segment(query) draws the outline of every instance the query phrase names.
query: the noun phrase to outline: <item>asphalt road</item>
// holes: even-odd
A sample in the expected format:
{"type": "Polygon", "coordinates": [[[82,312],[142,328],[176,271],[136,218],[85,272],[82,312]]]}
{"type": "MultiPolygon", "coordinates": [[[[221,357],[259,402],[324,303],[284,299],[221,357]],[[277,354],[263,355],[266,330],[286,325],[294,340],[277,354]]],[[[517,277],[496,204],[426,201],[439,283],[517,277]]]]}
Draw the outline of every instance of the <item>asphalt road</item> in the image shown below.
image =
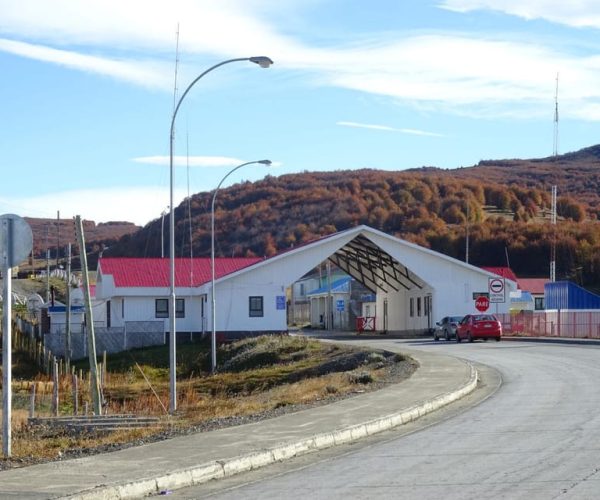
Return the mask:
{"type": "Polygon", "coordinates": [[[600,347],[516,342],[460,344],[428,341],[363,340],[359,343],[373,343],[378,347],[398,350],[407,347],[455,355],[484,365],[478,367],[483,376],[482,389],[459,403],[410,425],[352,445],[335,448],[236,477],[174,492],[170,498],[262,499],[375,499],[388,498],[417,499],[554,499],[598,499],[600,493],[600,347]]]}

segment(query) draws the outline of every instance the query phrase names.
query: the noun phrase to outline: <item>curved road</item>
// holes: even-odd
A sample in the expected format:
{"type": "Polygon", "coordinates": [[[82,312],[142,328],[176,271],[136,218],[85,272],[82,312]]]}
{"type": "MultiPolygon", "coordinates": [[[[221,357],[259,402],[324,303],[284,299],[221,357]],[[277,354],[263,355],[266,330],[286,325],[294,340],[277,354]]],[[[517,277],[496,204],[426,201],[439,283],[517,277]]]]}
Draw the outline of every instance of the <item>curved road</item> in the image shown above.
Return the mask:
{"type": "MultiPolygon", "coordinates": [[[[392,431],[373,441],[283,464],[225,481],[174,492],[174,498],[262,499],[363,499],[367,498],[440,499],[553,499],[600,499],[600,346],[589,346],[515,342],[461,344],[427,341],[421,342],[381,340],[363,342],[392,350],[422,349],[456,356],[495,368],[502,378],[502,384],[481,403],[471,407],[463,403],[463,411],[438,411],[435,422],[407,434],[405,430],[392,431]]],[[[494,385],[494,375],[485,370],[484,384],[494,385]]]]}

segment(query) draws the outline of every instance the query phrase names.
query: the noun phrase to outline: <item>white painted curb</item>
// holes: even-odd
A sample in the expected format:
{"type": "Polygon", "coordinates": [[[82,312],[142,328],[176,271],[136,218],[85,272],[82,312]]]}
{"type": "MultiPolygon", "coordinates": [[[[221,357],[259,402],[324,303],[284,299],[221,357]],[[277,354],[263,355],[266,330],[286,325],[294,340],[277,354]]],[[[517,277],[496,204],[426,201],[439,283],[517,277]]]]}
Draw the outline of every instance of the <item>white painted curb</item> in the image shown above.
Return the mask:
{"type": "Polygon", "coordinates": [[[120,500],[143,497],[148,495],[204,483],[212,479],[223,478],[262,467],[280,461],[304,454],[357,440],[407,423],[436,410],[461,398],[475,390],[478,380],[478,373],[474,366],[469,363],[470,371],[469,381],[461,388],[438,396],[430,400],[399,412],[349,427],[315,435],[295,442],[285,443],[275,447],[224,460],[219,460],[184,469],[173,471],[158,477],[135,480],[131,482],[115,485],[103,485],[68,496],[59,498],[74,500],[120,500]]]}

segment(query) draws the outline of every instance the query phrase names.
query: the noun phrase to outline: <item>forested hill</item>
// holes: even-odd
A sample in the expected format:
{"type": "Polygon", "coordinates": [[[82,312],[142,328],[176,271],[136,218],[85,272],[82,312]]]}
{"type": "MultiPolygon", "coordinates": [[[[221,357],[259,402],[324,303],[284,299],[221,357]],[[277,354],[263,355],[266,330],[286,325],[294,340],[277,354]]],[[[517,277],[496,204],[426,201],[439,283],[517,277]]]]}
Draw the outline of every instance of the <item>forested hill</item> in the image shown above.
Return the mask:
{"type": "MultiPolygon", "coordinates": [[[[549,223],[551,200],[550,185],[559,185],[557,239],[557,277],[572,279],[586,286],[600,284],[600,226],[597,221],[600,207],[600,145],[554,159],[485,161],[474,167],[447,170],[424,168],[398,172],[370,170],[314,172],[268,177],[255,183],[245,182],[219,191],[216,207],[216,254],[223,256],[267,256],[330,233],[365,224],[464,260],[467,220],[470,234],[470,262],[477,265],[505,265],[508,255],[510,266],[521,276],[547,276],[554,228],[549,223]]],[[[157,219],[136,233],[124,237],[112,248],[109,255],[160,256],[161,220],[157,219]]],[[[190,199],[193,256],[210,255],[210,193],[198,193],[190,199]]],[[[178,256],[190,256],[190,223],[186,201],[176,209],[176,244],[178,256]]],[[[168,219],[164,220],[165,255],[168,255],[168,219]]]]}

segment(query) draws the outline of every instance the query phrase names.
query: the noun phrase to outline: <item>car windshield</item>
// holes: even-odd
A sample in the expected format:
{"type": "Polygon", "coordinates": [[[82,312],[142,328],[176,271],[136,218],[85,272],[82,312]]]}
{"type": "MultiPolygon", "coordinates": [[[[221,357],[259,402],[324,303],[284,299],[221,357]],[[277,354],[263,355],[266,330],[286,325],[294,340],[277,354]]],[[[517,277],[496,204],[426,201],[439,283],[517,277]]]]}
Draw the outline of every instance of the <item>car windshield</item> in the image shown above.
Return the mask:
{"type": "Polygon", "coordinates": [[[454,317],[450,317],[449,320],[450,322],[457,323],[461,321],[463,317],[464,316],[456,316],[454,317]]]}
{"type": "Polygon", "coordinates": [[[473,318],[474,321],[496,321],[496,319],[491,315],[474,315],[473,318]]]}

